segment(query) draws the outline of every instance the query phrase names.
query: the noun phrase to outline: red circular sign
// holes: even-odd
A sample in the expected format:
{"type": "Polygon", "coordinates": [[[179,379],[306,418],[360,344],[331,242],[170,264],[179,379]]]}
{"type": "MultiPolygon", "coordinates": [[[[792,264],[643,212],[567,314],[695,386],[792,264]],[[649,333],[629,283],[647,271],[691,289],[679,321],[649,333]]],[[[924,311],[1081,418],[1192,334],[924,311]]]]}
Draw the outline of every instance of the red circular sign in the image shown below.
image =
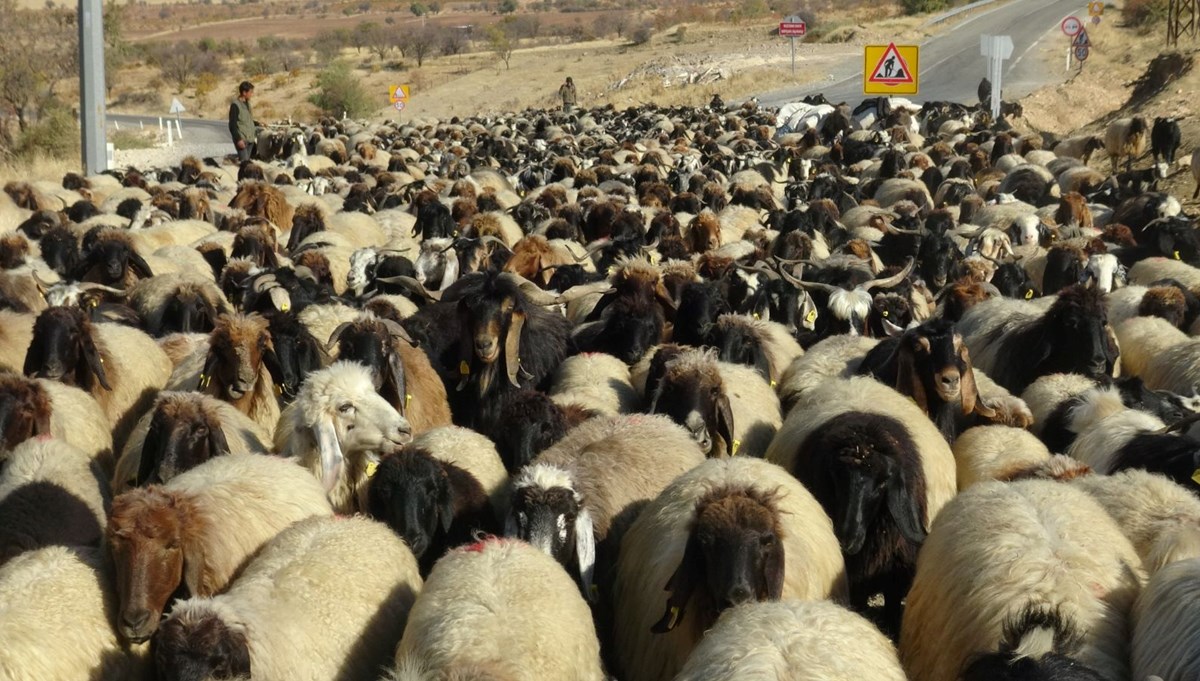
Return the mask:
{"type": "Polygon", "coordinates": [[[1077,17],[1073,16],[1069,16],[1062,21],[1061,28],[1064,34],[1072,37],[1079,33],[1083,28],[1083,22],[1077,17]]]}

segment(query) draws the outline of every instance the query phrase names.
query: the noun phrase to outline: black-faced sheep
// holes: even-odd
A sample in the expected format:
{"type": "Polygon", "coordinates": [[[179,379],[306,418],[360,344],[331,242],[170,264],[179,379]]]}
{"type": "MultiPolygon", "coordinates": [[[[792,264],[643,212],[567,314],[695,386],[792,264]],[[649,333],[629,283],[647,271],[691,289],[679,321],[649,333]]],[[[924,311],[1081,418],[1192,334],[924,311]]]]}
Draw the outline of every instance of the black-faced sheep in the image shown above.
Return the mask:
{"type": "Polygon", "coordinates": [[[47,379],[30,379],[14,373],[0,372],[0,461],[4,454],[26,440],[40,436],[53,436],[86,452],[107,471],[111,469],[114,458],[112,443],[112,425],[93,398],[80,389],[47,379]]]}
{"type": "Polygon", "coordinates": [[[114,498],[105,538],[115,566],[116,592],[119,598],[118,629],[125,640],[145,642],[158,627],[161,614],[182,586],[194,598],[220,593],[261,547],[293,522],[317,515],[333,515],[322,488],[309,472],[287,460],[272,456],[226,456],[213,459],[172,479],[167,485],[134,489],[114,498]]]}
{"type": "MultiPolygon", "coordinates": [[[[1081,647],[1070,657],[1110,681],[1128,679],[1128,614],[1144,579],[1137,553],[1103,509],[1084,492],[1056,482],[1033,480],[1013,483],[990,482],[976,485],[953,498],[938,516],[918,558],[917,573],[907,599],[899,649],[908,676],[929,681],[955,681],[977,656],[996,652],[1005,638],[1004,624],[1029,609],[1044,614],[1030,626],[1018,627],[1019,649],[1024,657],[1044,660],[1047,653],[1070,654],[1059,631],[1078,631],[1081,647]]],[[[1014,656],[999,652],[1008,661],[1014,656]]],[[[979,680],[996,676],[978,675],[979,680]]]]}
{"type": "Polygon", "coordinates": [[[725,609],[749,601],[845,599],[845,569],[830,520],[812,495],[785,470],[760,460],[740,458],[709,460],[678,478],[644,508],[622,541],[613,593],[615,648],[625,678],[633,681],[673,679],[703,635],[725,609]]]}
{"type": "Polygon", "coordinates": [[[210,278],[199,276],[189,272],[163,274],[139,281],[130,292],[129,303],[145,323],[146,330],[152,335],[158,337],[176,332],[189,333],[208,333],[214,329],[219,315],[233,312],[233,308],[226,299],[223,293],[210,278]]]}
{"type": "Polygon", "coordinates": [[[155,635],[154,656],[158,677],[164,681],[186,681],[197,678],[373,678],[379,668],[390,661],[422,584],[412,552],[382,524],[360,517],[341,519],[318,517],[297,522],[265,545],[226,592],[210,597],[197,597],[178,602],[155,635]]]}

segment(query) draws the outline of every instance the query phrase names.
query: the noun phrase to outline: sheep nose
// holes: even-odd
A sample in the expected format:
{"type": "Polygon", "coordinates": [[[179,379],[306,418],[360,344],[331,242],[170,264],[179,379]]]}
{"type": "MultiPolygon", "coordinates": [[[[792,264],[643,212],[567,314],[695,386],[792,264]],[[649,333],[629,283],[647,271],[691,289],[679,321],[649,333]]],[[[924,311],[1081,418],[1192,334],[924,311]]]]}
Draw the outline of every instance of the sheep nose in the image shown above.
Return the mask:
{"type": "Polygon", "coordinates": [[[750,601],[752,598],[752,593],[748,585],[744,583],[733,585],[729,590],[726,599],[730,605],[736,605],[750,601]]]}
{"type": "Polygon", "coordinates": [[[477,338],[475,341],[475,347],[477,352],[482,355],[490,355],[494,349],[495,345],[494,339],[488,338],[477,338]]]}
{"type": "Polygon", "coordinates": [[[957,388],[960,382],[960,376],[956,375],[942,375],[940,378],[940,382],[943,387],[947,389],[952,389],[957,388]]]}
{"type": "Polygon", "coordinates": [[[128,610],[123,613],[122,620],[123,627],[129,635],[140,634],[145,630],[150,618],[150,611],[143,609],[139,610],[128,610]]]}

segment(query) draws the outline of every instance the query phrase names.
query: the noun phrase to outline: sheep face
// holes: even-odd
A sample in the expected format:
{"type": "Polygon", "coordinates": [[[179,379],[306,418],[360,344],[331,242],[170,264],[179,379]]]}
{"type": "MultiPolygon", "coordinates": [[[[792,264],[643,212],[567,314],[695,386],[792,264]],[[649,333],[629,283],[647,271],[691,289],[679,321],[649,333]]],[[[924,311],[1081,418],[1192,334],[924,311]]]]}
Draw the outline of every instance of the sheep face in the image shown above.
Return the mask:
{"type": "Polygon", "coordinates": [[[530,390],[517,393],[505,399],[501,411],[499,422],[504,425],[493,433],[496,446],[507,470],[514,474],[532,461],[537,455],[557,442],[565,435],[569,426],[563,410],[544,394],[530,390]]]}
{"type": "Polygon", "coordinates": [[[28,376],[55,380],[91,391],[94,382],[98,382],[105,390],[111,390],[102,361],[93,337],[93,330],[83,311],[77,308],[47,308],[39,315],[34,325],[33,339],[25,359],[23,373],[28,376]]]}
{"type": "Polygon", "coordinates": [[[372,477],[368,493],[367,507],[370,515],[383,521],[405,540],[419,561],[438,535],[449,531],[454,518],[454,499],[447,473],[439,463],[425,451],[409,447],[383,459],[372,477]]]}
{"type": "Polygon", "coordinates": [[[194,601],[186,603],[166,621],[162,625],[155,637],[154,664],[160,681],[204,681],[208,679],[250,678],[252,670],[245,628],[239,625],[228,623],[211,610],[203,607],[207,601],[194,601]]]}
{"type": "Polygon", "coordinates": [[[770,363],[759,339],[750,327],[739,318],[723,317],[718,323],[716,345],[718,353],[718,359],[722,361],[752,366],[768,381],[772,380],[770,363]]]}
{"type": "Polygon", "coordinates": [[[1094,378],[1111,376],[1117,357],[1117,349],[1111,339],[1111,331],[1107,324],[1107,312],[1101,292],[1080,286],[1073,286],[1063,290],[1043,319],[1047,339],[1040,346],[1041,357],[1034,357],[1039,375],[1053,372],[1078,373],[1094,378]]]}
{"type": "Polygon", "coordinates": [[[356,251],[351,255],[349,272],[347,274],[347,287],[357,296],[362,295],[378,260],[378,251],[373,248],[364,248],[356,251]]]}
{"type": "Polygon", "coordinates": [[[1041,291],[1037,289],[1032,279],[1023,267],[1014,263],[1004,263],[999,266],[992,278],[991,282],[1000,292],[1004,297],[1028,300],[1041,295],[1041,291]]]}
{"type": "Polygon", "coordinates": [[[1125,285],[1127,276],[1126,269],[1118,260],[1116,256],[1108,253],[1089,255],[1082,277],[1082,283],[1094,285],[1099,291],[1106,293],[1125,285]]]}
{"type": "Polygon", "coordinates": [[[278,375],[273,375],[273,379],[283,399],[288,402],[295,398],[306,375],[321,368],[324,361],[324,352],[319,343],[294,315],[286,314],[278,314],[271,317],[269,327],[278,367],[278,375]]]}
{"type": "Polygon", "coordinates": [[[144,441],[135,485],[160,484],[214,457],[229,454],[229,447],[219,418],[205,409],[199,400],[186,395],[164,397],[157,405],[144,441]]]}
{"type": "Polygon", "coordinates": [[[183,583],[184,554],[183,511],[180,500],[158,487],[130,491],[114,498],[106,534],[107,544],[112,555],[119,606],[117,622],[120,634],[128,641],[138,643],[146,641],[157,628],[165,606],[183,583]]]}
{"type": "Polygon", "coordinates": [[[213,330],[219,311],[203,293],[200,289],[192,285],[179,286],[175,294],[166,300],[161,319],[159,333],[164,334],[177,332],[188,333],[208,333],[213,330]]]}
{"type": "MultiPolygon", "coordinates": [[[[269,368],[278,366],[266,319],[256,314],[246,315],[223,315],[210,336],[210,349],[201,377],[201,389],[211,387],[210,392],[222,399],[236,402],[253,394],[265,362],[269,368]]],[[[271,372],[278,375],[277,369],[271,372]]]]}
{"type": "Polygon", "coordinates": [[[919,270],[923,279],[931,284],[935,291],[945,286],[949,280],[950,275],[959,259],[959,251],[952,238],[944,234],[929,234],[922,239],[918,252],[919,270]]]}
{"type": "Polygon", "coordinates": [[[51,406],[49,396],[37,382],[11,374],[0,375],[0,439],[0,444],[4,450],[11,450],[19,444],[35,436],[51,434],[50,426],[51,406]]]}
{"type": "Polygon", "coordinates": [[[431,290],[441,290],[458,279],[459,267],[459,261],[454,249],[455,241],[450,238],[434,238],[422,242],[420,252],[414,265],[416,280],[431,290]]]}
{"type": "Polygon", "coordinates": [[[585,591],[589,596],[595,558],[594,531],[591,516],[569,473],[554,466],[539,464],[524,468],[513,482],[513,493],[505,526],[505,535],[526,541],[552,557],[568,569],[577,564],[585,591]]]}
{"type": "Polygon", "coordinates": [[[733,416],[729,400],[714,361],[692,356],[698,353],[686,353],[675,358],[659,363],[659,355],[652,361],[647,380],[647,389],[652,396],[649,412],[665,414],[687,429],[707,456],[717,456],[721,450],[717,438],[724,441],[724,452],[731,455],[735,453],[733,416]]]}
{"type": "Polygon", "coordinates": [[[697,503],[695,516],[680,565],[665,586],[671,592],[663,618],[651,628],[656,633],[666,633],[677,625],[694,593],[698,590],[705,624],[711,624],[719,613],[730,607],[752,601],[775,601],[781,598],[784,578],[784,546],[774,496],[757,490],[744,488],[715,489],[697,503]]]}
{"type": "Polygon", "coordinates": [[[48,266],[60,275],[64,275],[75,270],[79,260],[79,246],[77,238],[66,228],[56,227],[46,232],[39,242],[42,258],[48,266]]]}
{"type": "Polygon", "coordinates": [[[145,260],[136,252],[126,238],[99,238],[85,254],[83,264],[77,271],[77,279],[121,287],[126,283],[127,271],[134,278],[148,278],[154,275],[145,260]]]}
{"type": "Polygon", "coordinates": [[[913,320],[912,303],[899,294],[891,293],[875,295],[872,300],[871,309],[867,317],[867,327],[868,335],[879,338],[896,336],[902,333],[913,320]]]}
{"type": "Polygon", "coordinates": [[[952,325],[941,322],[933,322],[914,329],[902,338],[899,350],[897,388],[903,393],[912,397],[923,410],[930,412],[932,396],[943,403],[960,405],[963,414],[972,413],[976,408],[978,397],[973,370],[962,336],[954,332],[952,325]]]}

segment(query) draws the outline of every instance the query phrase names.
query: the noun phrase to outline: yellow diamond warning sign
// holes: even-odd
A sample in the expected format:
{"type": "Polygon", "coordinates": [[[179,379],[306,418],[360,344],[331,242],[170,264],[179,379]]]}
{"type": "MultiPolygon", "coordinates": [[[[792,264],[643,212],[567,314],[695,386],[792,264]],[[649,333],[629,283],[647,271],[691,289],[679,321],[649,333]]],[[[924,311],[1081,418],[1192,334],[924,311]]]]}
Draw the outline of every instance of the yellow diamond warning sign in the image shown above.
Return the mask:
{"type": "Polygon", "coordinates": [[[897,95],[902,94],[918,94],[919,46],[897,46],[894,42],[887,45],[869,45],[864,47],[864,65],[863,90],[865,94],[897,95]]]}

